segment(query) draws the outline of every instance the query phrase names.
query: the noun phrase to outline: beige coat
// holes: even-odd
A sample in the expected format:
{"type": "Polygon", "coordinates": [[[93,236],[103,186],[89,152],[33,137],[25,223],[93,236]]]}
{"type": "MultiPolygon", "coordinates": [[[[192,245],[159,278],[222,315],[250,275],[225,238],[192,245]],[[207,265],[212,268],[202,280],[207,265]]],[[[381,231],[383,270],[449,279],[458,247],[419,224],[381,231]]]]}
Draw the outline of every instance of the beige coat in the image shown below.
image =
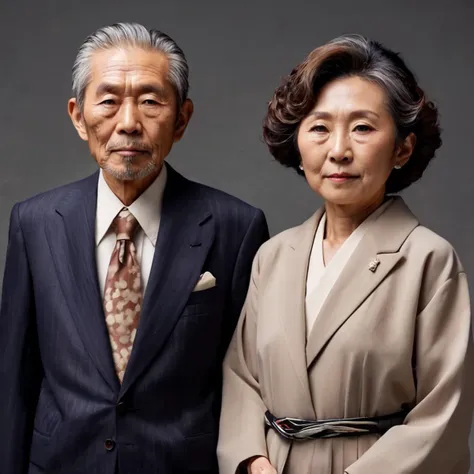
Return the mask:
{"type": "Polygon", "coordinates": [[[300,226],[283,232],[264,244],[255,258],[248,296],[224,365],[224,387],[218,455],[221,474],[234,474],[240,462],[254,455],[267,455],[279,473],[300,474],[467,474],[469,467],[468,439],[474,402],[473,379],[473,357],[470,326],[470,307],[466,276],[459,260],[450,244],[420,224],[400,198],[396,198],[366,233],[329,294],[307,339],[305,325],[305,285],[310,252],[322,209],[300,226]],[[413,407],[403,425],[392,428],[382,437],[375,435],[290,442],[264,427],[264,413],[267,408],[277,417],[288,416],[309,419],[321,419],[384,415],[398,411],[405,402],[413,407]],[[379,263],[374,273],[368,266],[377,257],[379,263]]]}

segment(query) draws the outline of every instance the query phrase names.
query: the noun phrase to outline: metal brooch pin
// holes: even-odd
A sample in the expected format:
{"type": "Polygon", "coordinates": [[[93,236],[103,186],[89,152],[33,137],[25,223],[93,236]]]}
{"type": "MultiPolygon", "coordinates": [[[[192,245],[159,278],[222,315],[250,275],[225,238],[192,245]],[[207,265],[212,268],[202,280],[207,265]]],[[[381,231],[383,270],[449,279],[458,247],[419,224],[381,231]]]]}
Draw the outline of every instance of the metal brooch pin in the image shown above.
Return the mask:
{"type": "Polygon", "coordinates": [[[377,268],[380,263],[380,261],[378,258],[374,258],[376,259],[371,260],[368,267],[371,272],[375,273],[375,272],[377,268]]]}

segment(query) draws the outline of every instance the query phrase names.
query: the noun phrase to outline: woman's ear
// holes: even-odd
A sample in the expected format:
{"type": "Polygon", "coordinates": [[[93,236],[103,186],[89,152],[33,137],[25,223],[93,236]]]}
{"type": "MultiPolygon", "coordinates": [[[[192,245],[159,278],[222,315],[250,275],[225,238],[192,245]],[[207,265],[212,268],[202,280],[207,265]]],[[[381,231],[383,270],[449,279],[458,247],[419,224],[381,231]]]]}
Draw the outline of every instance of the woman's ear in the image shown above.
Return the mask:
{"type": "Polygon", "coordinates": [[[416,136],[414,133],[410,133],[402,142],[402,143],[397,146],[397,150],[395,155],[395,159],[394,166],[401,167],[405,165],[408,161],[412,155],[416,144],[416,136]]]}

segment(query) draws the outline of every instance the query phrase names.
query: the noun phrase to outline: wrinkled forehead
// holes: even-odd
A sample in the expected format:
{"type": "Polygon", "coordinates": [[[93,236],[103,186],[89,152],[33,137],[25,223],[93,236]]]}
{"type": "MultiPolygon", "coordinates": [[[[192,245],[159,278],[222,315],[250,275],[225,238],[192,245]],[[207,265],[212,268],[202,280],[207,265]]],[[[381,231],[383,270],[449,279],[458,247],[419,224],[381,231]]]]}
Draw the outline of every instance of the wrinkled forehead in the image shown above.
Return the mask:
{"type": "Polygon", "coordinates": [[[92,53],[90,60],[92,79],[96,79],[99,75],[110,73],[121,73],[138,72],[145,74],[155,75],[159,77],[167,77],[169,66],[169,62],[167,57],[164,53],[154,50],[125,46],[118,48],[101,49],[92,53]]]}
{"type": "Polygon", "coordinates": [[[116,96],[138,97],[144,94],[153,94],[167,103],[178,103],[175,89],[169,79],[169,61],[167,56],[159,51],[136,48],[123,47],[98,50],[93,53],[90,58],[90,67],[88,81],[85,88],[84,105],[89,101],[93,101],[108,94],[116,96]]]}

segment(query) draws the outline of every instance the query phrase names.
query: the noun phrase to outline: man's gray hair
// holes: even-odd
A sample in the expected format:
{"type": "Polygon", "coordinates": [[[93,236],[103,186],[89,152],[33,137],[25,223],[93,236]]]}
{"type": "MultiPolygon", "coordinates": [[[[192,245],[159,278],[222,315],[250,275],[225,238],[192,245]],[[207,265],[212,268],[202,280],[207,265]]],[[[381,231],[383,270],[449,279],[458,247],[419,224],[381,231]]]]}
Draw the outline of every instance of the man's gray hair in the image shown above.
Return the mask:
{"type": "Polygon", "coordinates": [[[79,50],[72,69],[72,91],[82,111],[84,103],[85,91],[90,81],[91,71],[91,56],[96,51],[119,47],[137,47],[145,49],[152,49],[165,54],[169,61],[169,80],[176,91],[178,110],[187,98],[189,87],[189,68],[184,53],[174,40],[164,33],[155,29],[149,30],[139,23],[120,23],[101,28],[86,38],[79,50]]]}
{"type": "Polygon", "coordinates": [[[363,36],[355,34],[341,36],[329,42],[330,46],[341,47],[349,54],[352,67],[348,67],[349,75],[354,74],[376,83],[383,88],[388,97],[388,105],[399,130],[410,130],[417,120],[425,102],[422,94],[420,98],[418,92],[410,87],[417,82],[398,54],[386,49],[379,43],[363,36]]]}

